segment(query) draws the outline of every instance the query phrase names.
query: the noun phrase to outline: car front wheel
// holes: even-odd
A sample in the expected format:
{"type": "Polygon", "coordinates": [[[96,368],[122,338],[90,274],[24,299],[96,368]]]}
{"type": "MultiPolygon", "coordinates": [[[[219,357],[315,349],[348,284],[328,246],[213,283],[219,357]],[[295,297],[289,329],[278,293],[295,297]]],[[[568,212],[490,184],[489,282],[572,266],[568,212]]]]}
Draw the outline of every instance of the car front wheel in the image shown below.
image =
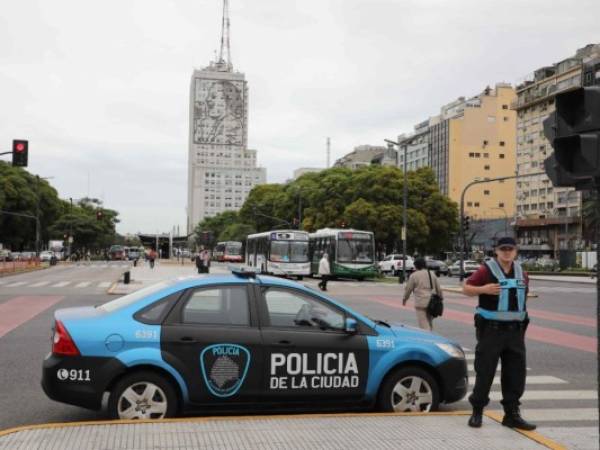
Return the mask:
{"type": "Polygon", "coordinates": [[[161,419],[175,416],[178,408],[177,403],[177,397],[173,386],[163,376],[150,372],[138,372],[123,377],[115,386],[110,395],[108,406],[108,411],[111,418],[135,420],[146,419],[161,419]]]}
{"type": "Polygon", "coordinates": [[[384,382],[379,392],[378,403],[380,410],[387,412],[428,412],[437,410],[439,406],[439,386],[433,377],[426,371],[418,367],[406,367],[393,372],[384,382]]]}

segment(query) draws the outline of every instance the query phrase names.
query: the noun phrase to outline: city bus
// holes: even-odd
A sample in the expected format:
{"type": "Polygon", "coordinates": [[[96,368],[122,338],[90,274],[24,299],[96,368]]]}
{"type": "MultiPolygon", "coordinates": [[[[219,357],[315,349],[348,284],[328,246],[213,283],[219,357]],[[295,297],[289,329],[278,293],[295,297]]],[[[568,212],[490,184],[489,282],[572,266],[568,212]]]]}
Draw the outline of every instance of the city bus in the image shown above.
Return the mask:
{"type": "Polygon", "coordinates": [[[308,255],[309,237],[307,232],[295,230],[275,230],[266,232],[249,235],[246,242],[246,265],[259,269],[261,273],[289,276],[295,276],[299,279],[310,275],[310,263],[308,255]]]}
{"type": "Polygon", "coordinates": [[[242,253],[242,243],[237,241],[226,241],[224,242],[218,242],[215,247],[213,251],[212,258],[219,262],[242,262],[243,258],[242,253]]]}
{"type": "Polygon", "coordinates": [[[330,265],[331,275],[335,277],[350,278],[361,280],[374,277],[377,273],[375,258],[374,234],[372,232],[350,229],[337,229],[325,228],[310,234],[309,254],[311,262],[311,274],[318,275],[319,262],[323,254],[328,253],[330,265]]]}

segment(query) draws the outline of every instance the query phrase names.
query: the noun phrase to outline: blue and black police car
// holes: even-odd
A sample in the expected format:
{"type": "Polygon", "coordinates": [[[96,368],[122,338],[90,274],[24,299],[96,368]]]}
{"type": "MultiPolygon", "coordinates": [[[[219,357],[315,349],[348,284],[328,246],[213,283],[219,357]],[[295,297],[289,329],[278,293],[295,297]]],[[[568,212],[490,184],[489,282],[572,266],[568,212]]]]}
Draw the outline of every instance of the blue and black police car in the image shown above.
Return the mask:
{"type": "Polygon", "coordinates": [[[91,409],[101,409],[104,394],[108,392],[108,413],[112,418],[147,419],[170,417],[182,412],[266,406],[284,409],[328,406],[377,407],[384,411],[429,411],[437,409],[439,404],[458,401],[466,394],[467,369],[463,351],[460,346],[438,335],[402,325],[395,326],[366,317],[310,288],[289,280],[235,270],[231,275],[193,277],[163,282],[98,306],[56,310],[52,350],[43,363],[42,387],[50,399],[91,409]]]}

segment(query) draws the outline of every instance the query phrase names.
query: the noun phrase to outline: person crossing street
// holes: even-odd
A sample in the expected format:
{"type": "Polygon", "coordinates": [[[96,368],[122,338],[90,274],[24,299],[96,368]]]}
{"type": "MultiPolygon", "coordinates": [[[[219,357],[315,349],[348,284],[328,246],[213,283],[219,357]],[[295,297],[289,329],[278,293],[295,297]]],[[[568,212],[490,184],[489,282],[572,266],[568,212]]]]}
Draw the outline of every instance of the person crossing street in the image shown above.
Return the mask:
{"type": "Polygon", "coordinates": [[[321,278],[321,280],[318,285],[322,291],[327,291],[327,283],[329,279],[331,274],[330,265],[328,259],[328,253],[323,253],[322,257],[319,263],[319,267],[318,272],[321,278]]]}
{"type": "Polygon", "coordinates": [[[478,296],[478,305],[475,316],[476,337],[477,341],[474,364],[476,376],[474,388],[469,400],[473,409],[468,425],[475,428],[481,428],[483,409],[489,402],[489,394],[496,371],[498,361],[501,360],[501,377],[502,403],[505,414],[501,425],[522,430],[534,430],[537,426],[522,418],[519,410],[520,400],[524,392],[526,375],[526,351],[524,337],[529,320],[526,308],[526,303],[528,288],[528,277],[517,260],[517,242],[511,237],[503,237],[498,240],[495,250],[496,258],[489,260],[467,279],[463,287],[463,294],[470,296],[478,296]]]}

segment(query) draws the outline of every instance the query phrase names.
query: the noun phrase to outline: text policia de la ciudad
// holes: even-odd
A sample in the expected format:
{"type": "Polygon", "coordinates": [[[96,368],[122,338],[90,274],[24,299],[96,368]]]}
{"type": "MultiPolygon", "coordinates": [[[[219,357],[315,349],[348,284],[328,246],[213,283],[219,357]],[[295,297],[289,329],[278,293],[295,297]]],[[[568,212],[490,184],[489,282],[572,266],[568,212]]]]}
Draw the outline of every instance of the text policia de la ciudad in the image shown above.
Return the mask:
{"type": "Polygon", "coordinates": [[[302,353],[271,353],[269,389],[321,389],[344,388],[355,388],[359,386],[359,374],[357,362],[354,353],[318,353],[314,354],[302,353]]]}

